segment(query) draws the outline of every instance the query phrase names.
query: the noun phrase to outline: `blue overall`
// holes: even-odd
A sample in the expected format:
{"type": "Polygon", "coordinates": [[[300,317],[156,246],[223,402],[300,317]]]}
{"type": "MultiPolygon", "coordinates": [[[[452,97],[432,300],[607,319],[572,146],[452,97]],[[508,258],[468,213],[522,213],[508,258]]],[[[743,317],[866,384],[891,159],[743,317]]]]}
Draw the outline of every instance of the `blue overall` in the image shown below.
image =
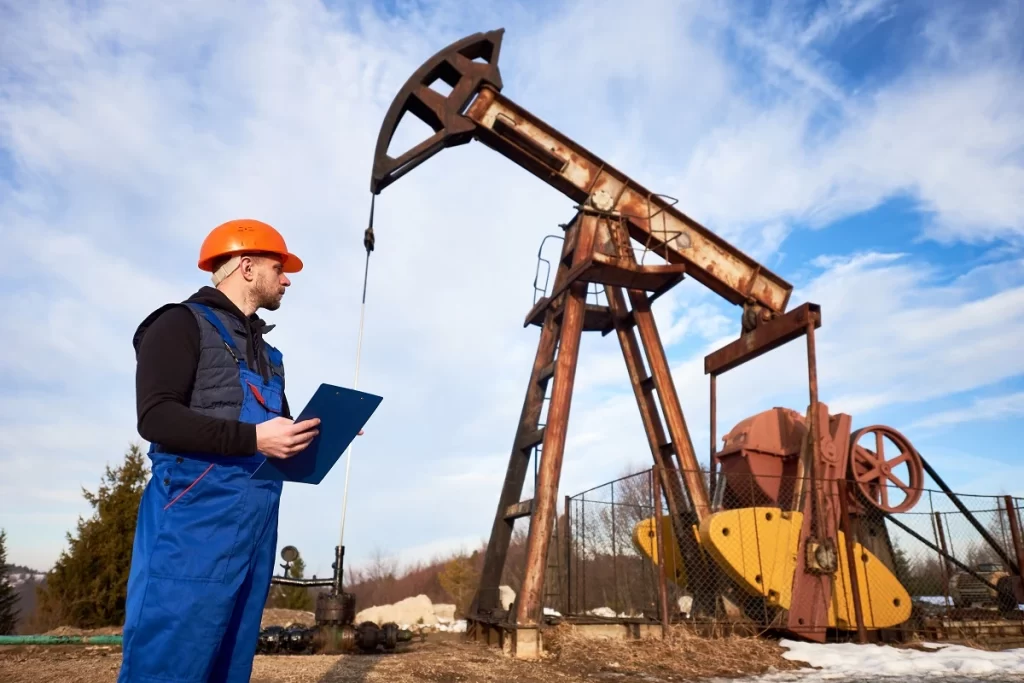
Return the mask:
{"type": "MultiPolygon", "coordinates": [[[[128,584],[122,666],[118,681],[249,682],[264,607],[274,567],[281,483],[248,478],[266,457],[166,453],[154,444],[149,451],[153,472],[141,499],[128,584]]],[[[268,381],[251,369],[221,320],[207,306],[187,303],[215,327],[237,364],[243,399],[238,420],[256,424],[277,416],[282,407],[283,379],[274,373],[268,381]]],[[[280,352],[267,345],[271,358],[280,363],[280,352]]]]}

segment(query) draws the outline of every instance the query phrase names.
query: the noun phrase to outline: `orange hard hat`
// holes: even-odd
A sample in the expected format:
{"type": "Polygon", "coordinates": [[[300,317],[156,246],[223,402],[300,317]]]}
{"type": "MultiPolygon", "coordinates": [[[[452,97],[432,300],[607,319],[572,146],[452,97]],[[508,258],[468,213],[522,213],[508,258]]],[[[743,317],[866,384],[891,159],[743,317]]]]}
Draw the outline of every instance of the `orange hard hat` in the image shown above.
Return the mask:
{"type": "Polygon", "coordinates": [[[278,255],[282,258],[283,272],[294,273],[302,269],[303,263],[297,256],[289,252],[283,238],[278,231],[268,224],[254,219],[237,219],[225,222],[213,229],[205,239],[200,249],[198,266],[201,270],[212,272],[214,263],[221,257],[245,253],[269,253],[278,255]]]}

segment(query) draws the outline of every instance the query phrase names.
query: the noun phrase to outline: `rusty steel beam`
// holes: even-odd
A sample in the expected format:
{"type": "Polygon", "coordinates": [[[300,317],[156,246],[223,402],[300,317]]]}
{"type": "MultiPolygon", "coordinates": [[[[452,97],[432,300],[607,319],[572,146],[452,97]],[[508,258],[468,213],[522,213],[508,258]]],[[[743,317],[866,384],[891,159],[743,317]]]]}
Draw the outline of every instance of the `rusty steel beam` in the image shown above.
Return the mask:
{"type": "Polygon", "coordinates": [[[687,494],[699,525],[710,513],[710,501],[675,387],[674,382],[647,297],[641,292],[630,290],[629,296],[634,316],[665,418],[687,494]]]}
{"type": "MultiPolygon", "coordinates": [[[[584,321],[586,290],[586,282],[576,282],[571,285],[565,299],[551,397],[549,406],[527,544],[524,576],[517,602],[516,623],[532,627],[540,621],[543,595],[544,577],[564,451],[573,388],[584,321]]],[[[587,257],[593,248],[597,219],[585,216],[578,224],[579,235],[573,256],[573,264],[577,264],[587,257]]]]}
{"type": "Polygon", "coordinates": [[[593,197],[595,208],[627,217],[631,236],[669,263],[685,264],[687,274],[733,304],[741,305],[753,301],[776,313],[784,312],[792,291],[792,285],[657,195],[499,93],[497,89],[483,84],[478,95],[466,112],[466,117],[478,124],[474,136],[487,146],[501,153],[582,205],[593,197]]]}
{"type": "Polygon", "coordinates": [[[654,193],[500,94],[502,79],[497,65],[504,28],[488,32],[473,34],[442,49],[421,66],[399,90],[382,123],[376,145],[370,187],[374,195],[446,147],[465,144],[474,138],[505,156],[576,201],[628,218],[630,235],[671,264],[684,264],[690,276],[735,305],[755,304],[775,313],[784,313],[792,291],[792,285],[654,193]],[[387,151],[405,114],[417,116],[434,131],[432,135],[400,156],[392,158],[387,151]],[[446,96],[430,87],[438,79],[453,88],[446,96]]]}
{"type": "Polygon", "coordinates": [[[616,322],[616,330],[623,356],[652,454],[660,488],[664,491],[677,544],[688,557],[696,557],[699,550],[691,532],[684,522],[683,513],[688,509],[688,499],[683,489],[679,471],[670,457],[664,451],[663,445],[668,441],[657,407],[652,378],[646,376],[641,346],[634,330],[623,323],[627,306],[622,288],[606,285],[606,297],[616,322]]]}
{"type": "MultiPolygon", "coordinates": [[[[503,607],[500,603],[500,582],[507,558],[514,522],[506,517],[508,508],[519,503],[527,474],[531,451],[543,434],[538,425],[542,412],[547,385],[554,373],[548,371],[555,362],[556,349],[561,329],[560,315],[555,309],[549,309],[540,333],[536,354],[509,460],[507,472],[493,521],[477,592],[470,610],[470,615],[488,614],[503,607]]],[[[562,263],[556,271],[555,283],[562,282],[568,271],[568,265],[562,263]]],[[[567,244],[563,244],[563,256],[569,253],[567,244]]]]}
{"type": "Polygon", "coordinates": [[[705,374],[717,375],[722,374],[802,336],[810,329],[822,326],[820,306],[813,303],[806,303],[773,320],[763,323],[750,332],[742,334],[740,338],[713,352],[705,357],[705,374]]]}
{"type": "Polygon", "coordinates": [[[840,529],[844,535],[844,549],[850,574],[850,581],[857,633],[858,643],[865,644],[867,640],[860,590],[860,581],[857,571],[857,559],[854,553],[854,545],[850,512],[848,508],[848,498],[853,494],[853,489],[849,481],[844,479],[838,489],[839,501],[840,529]]]}

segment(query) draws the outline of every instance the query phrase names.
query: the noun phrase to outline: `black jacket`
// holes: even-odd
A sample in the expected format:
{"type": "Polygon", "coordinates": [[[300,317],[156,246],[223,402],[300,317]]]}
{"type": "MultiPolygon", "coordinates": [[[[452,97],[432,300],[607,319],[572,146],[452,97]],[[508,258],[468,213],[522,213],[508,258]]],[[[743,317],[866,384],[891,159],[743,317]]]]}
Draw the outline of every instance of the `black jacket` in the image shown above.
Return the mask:
{"type": "MultiPolygon", "coordinates": [[[[205,416],[189,409],[192,386],[199,358],[200,329],[191,311],[182,305],[158,309],[139,325],[133,339],[137,359],[136,392],[138,432],[146,441],[158,443],[170,452],[200,452],[230,455],[253,455],[256,451],[256,430],[254,424],[205,416]]],[[[226,311],[242,320],[249,335],[247,364],[266,378],[270,371],[259,362],[260,354],[254,350],[262,349],[264,331],[270,329],[263,320],[254,314],[248,318],[219,290],[208,286],[200,289],[187,300],[226,311]]],[[[282,416],[291,418],[286,397],[283,402],[282,416]]]]}

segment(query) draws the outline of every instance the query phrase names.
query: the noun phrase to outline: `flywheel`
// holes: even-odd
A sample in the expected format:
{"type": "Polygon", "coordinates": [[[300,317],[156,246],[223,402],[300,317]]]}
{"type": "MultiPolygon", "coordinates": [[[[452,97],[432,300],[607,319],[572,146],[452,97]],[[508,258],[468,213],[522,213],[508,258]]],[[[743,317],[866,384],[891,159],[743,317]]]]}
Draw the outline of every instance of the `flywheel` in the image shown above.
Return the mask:
{"type": "Polygon", "coordinates": [[[915,506],[921,497],[924,477],[924,470],[921,457],[906,437],[891,427],[876,425],[860,429],[851,436],[851,450],[850,465],[851,473],[863,497],[877,508],[888,513],[906,512],[915,506]],[[896,446],[898,453],[885,452],[884,443],[887,439],[896,446]],[[864,438],[873,435],[872,439],[864,438]]]}

